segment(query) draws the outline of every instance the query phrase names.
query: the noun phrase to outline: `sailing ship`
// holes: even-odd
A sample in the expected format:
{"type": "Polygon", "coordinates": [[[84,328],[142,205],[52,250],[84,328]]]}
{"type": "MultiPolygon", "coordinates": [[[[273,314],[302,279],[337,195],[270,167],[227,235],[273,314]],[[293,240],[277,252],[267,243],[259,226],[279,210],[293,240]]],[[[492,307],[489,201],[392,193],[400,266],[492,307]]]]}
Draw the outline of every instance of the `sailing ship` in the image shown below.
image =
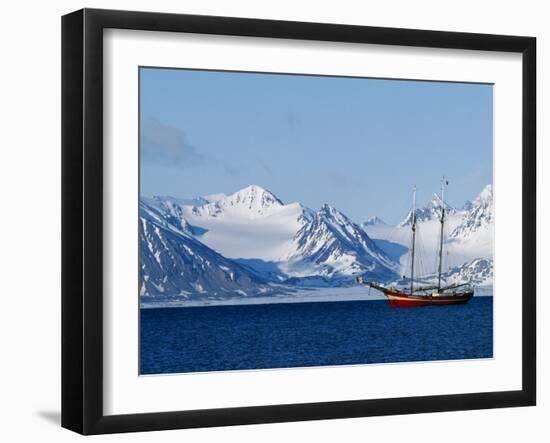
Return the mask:
{"type": "Polygon", "coordinates": [[[445,186],[449,183],[443,178],[441,186],[441,195],[437,197],[440,204],[440,230],[438,254],[438,262],[437,285],[425,286],[415,286],[415,265],[416,231],[417,227],[416,220],[416,186],[413,190],[413,201],[411,221],[412,236],[411,247],[410,285],[406,288],[400,288],[393,286],[388,287],[373,281],[367,281],[361,277],[355,278],[358,283],[364,284],[381,292],[386,296],[391,306],[396,307],[416,307],[438,305],[446,305],[465,304],[473,297],[474,292],[469,283],[458,284],[442,285],[442,269],[444,240],[445,206],[444,200],[445,186]]]}

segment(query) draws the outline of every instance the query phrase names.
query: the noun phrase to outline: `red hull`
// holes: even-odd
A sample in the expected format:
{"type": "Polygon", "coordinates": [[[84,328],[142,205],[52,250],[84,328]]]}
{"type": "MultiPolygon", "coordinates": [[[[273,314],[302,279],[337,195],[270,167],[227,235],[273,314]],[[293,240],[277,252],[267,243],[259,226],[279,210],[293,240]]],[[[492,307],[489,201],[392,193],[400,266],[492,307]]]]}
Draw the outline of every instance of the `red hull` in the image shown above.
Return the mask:
{"type": "Polygon", "coordinates": [[[399,292],[388,291],[385,294],[389,302],[392,307],[415,307],[430,306],[443,305],[466,304],[473,296],[473,291],[469,291],[460,293],[443,295],[439,294],[421,295],[413,295],[399,292]]]}

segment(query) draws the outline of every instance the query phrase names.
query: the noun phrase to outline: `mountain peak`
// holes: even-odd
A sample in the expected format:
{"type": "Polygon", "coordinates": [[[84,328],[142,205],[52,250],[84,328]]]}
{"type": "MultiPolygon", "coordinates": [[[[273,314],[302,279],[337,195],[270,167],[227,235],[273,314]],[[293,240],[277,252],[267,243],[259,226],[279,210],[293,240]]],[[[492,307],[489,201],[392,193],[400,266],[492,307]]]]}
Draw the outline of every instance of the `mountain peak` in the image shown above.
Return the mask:
{"type": "Polygon", "coordinates": [[[361,224],[364,226],[369,226],[382,225],[386,225],[386,224],[382,219],[377,216],[369,216],[366,221],[361,224]]]}
{"type": "Polygon", "coordinates": [[[230,195],[229,198],[236,196],[249,196],[253,198],[266,198],[275,202],[277,202],[282,205],[283,204],[280,199],[277,198],[273,193],[266,189],[260,186],[256,185],[250,185],[237,191],[230,195]]]}
{"type": "Polygon", "coordinates": [[[203,205],[208,203],[209,201],[202,197],[189,198],[185,198],[175,197],[167,195],[153,195],[151,198],[143,197],[140,199],[149,205],[153,206],[171,208],[187,206],[198,206],[203,205]]]}
{"type": "Polygon", "coordinates": [[[331,213],[337,211],[335,208],[327,203],[323,203],[319,211],[320,212],[324,212],[331,213]]]}
{"type": "Polygon", "coordinates": [[[326,203],[324,203],[318,212],[319,216],[325,219],[331,219],[336,220],[340,223],[349,223],[349,219],[341,212],[334,207],[326,203]]]}
{"type": "Polygon", "coordinates": [[[468,200],[462,205],[461,210],[466,211],[470,211],[472,209],[473,205],[473,203],[469,200],[468,200]]]}
{"type": "MultiPolygon", "coordinates": [[[[419,222],[437,219],[440,217],[441,211],[441,201],[440,197],[436,194],[434,194],[431,200],[427,204],[420,208],[416,208],[415,213],[416,217],[416,221],[419,222]]],[[[411,224],[412,220],[412,208],[408,213],[406,217],[400,222],[398,226],[402,227],[411,224]]],[[[456,208],[451,207],[448,203],[444,202],[446,214],[452,214],[456,213],[456,208]]]]}
{"type": "Polygon", "coordinates": [[[493,188],[491,184],[489,184],[480,192],[472,204],[470,208],[459,225],[455,228],[451,234],[451,238],[457,238],[465,239],[477,234],[475,232],[491,230],[493,222],[493,188]]]}
{"type": "Polygon", "coordinates": [[[266,189],[258,185],[252,184],[244,188],[243,189],[243,190],[247,190],[261,192],[268,192],[266,189]]]}
{"type": "Polygon", "coordinates": [[[315,276],[348,278],[353,275],[374,275],[387,277],[394,275],[394,268],[398,265],[381,250],[377,246],[364,230],[347,218],[347,216],[326,202],[311,218],[304,223],[293,239],[293,248],[287,258],[288,262],[292,265],[295,276],[315,276]]]}
{"type": "Polygon", "coordinates": [[[492,184],[489,184],[479,193],[474,202],[474,205],[478,204],[478,205],[482,203],[483,202],[487,202],[492,201],[493,197],[493,188],[492,184]]]}
{"type": "Polygon", "coordinates": [[[229,214],[234,217],[238,217],[248,219],[252,219],[269,215],[280,210],[285,205],[276,196],[269,191],[257,185],[250,185],[227,196],[223,194],[216,194],[217,198],[210,203],[202,206],[194,206],[190,211],[192,216],[204,216],[218,218],[225,217],[229,214]]]}
{"type": "Polygon", "coordinates": [[[269,191],[257,185],[250,185],[234,193],[227,197],[227,200],[233,201],[237,203],[243,203],[249,205],[251,209],[256,206],[260,207],[279,206],[283,206],[282,201],[269,191]]]}

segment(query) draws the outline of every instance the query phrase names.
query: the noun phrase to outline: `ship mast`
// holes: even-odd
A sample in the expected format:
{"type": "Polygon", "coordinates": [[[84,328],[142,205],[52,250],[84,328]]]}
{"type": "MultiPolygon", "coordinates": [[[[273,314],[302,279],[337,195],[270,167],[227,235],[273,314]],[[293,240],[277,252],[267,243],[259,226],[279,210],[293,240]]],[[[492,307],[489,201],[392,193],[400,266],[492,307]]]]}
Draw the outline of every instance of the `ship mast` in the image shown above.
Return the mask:
{"type": "Polygon", "coordinates": [[[441,183],[441,194],[440,201],[441,207],[440,226],[440,238],[439,253],[438,276],[438,284],[437,286],[438,292],[441,288],[442,261],[443,253],[443,245],[444,229],[445,211],[444,194],[446,181],[444,176],[441,183]]]}
{"type": "Polygon", "coordinates": [[[412,218],[411,222],[412,230],[412,246],[411,251],[412,249],[411,256],[411,281],[410,290],[411,294],[413,293],[414,279],[414,270],[415,248],[416,224],[416,186],[414,186],[413,191],[413,195],[412,218]]]}

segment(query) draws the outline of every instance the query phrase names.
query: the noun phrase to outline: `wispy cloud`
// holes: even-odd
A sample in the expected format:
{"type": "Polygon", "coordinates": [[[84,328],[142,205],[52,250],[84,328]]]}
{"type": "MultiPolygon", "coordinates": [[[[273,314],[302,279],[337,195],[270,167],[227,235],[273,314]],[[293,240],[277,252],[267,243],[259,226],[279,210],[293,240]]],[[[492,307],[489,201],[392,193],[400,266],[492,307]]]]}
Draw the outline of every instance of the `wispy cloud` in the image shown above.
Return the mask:
{"type": "Polygon", "coordinates": [[[182,167],[187,167],[202,163],[206,160],[206,156],[202,153],[193,145],[188,140],[184,132],[177,128],[164,124],[157,120],[152,118],[147,118],[142,121],[140,132],[141,154],[143,160],[166,165],[176,165],[182,167]]]}

